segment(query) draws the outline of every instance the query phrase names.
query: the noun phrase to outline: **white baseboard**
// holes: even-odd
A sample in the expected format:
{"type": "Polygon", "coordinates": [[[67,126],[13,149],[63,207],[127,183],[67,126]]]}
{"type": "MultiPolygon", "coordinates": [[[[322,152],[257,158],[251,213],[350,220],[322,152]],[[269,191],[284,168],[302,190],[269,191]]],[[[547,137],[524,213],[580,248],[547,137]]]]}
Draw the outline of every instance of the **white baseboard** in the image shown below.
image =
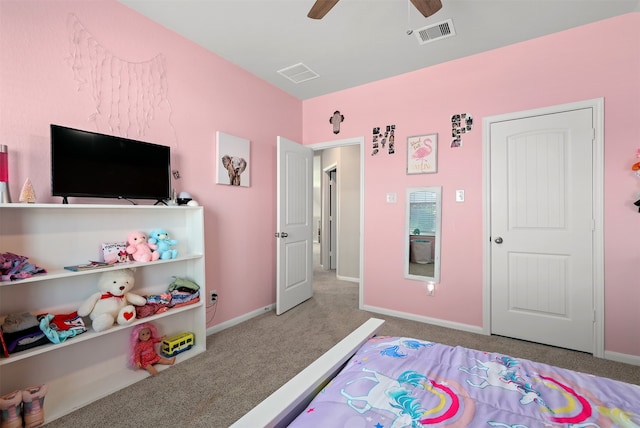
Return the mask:
{"type": "MultiPolygon", "coordinates": [[[[396,317],[398,318],[410,320],[454,329],[479,334],[486,335],[481,327],[447,321],[428,317],[420,316],[408,313],[390,310],[382,308],[364,305],[361,309],[372,312],[396,317]]],[[[634,365],[640,366],[640,356],[619,353],[605,350],[604,359],[634,365]]]]}
{"type": "Polygon", "coordinates": [[[371,306],[365,305],[362,308],[363,310],[409,320],[425,323],[467,332],[475,333],[484,335],[483,330],[481,327],[438,319],[402,312],[371,306]]]}
{"type": "MultiPolygon", "coordinates": [[[[367,311],[395,317],[439,326],[467,332],[485,335],[481,327],[417,315],[398,311],[390,310],[373,306],[365,305],[361,309],[367,311]]],[[[272,304],[255,310],[240,316],[216,325],[207,329],[206,332],[207,336],[221,331],[231,327],[275,309],[275,304],[272,304]]],[[[626,354],[605,350],[604,355],[604,359],[633,365],[640,366],[640,356],[626,354]]]]}
{"type": "Polygon", "coordinates": [[[359,278],[355,277],[351,277],[341,276],[336,274],[336,279],[343,281],[359,283],[360,282],[359,278]]]}
{"type": "Polygon", "coordinates": [[[628,354],[624,354],[611,351],[606,351],[605,349],[604,355],[604,359],[615,361],[633,365],[640,366],[640,356],[637,356],[628,354]]]}
{"type": "Polygon", "coordinates": [[[255,310],[219,324],[215,325],[211,327],[206,330],[206,334],[207,336],[221,331],[231,327],[275,309],[275,304],[272,304],[255,310]]]}

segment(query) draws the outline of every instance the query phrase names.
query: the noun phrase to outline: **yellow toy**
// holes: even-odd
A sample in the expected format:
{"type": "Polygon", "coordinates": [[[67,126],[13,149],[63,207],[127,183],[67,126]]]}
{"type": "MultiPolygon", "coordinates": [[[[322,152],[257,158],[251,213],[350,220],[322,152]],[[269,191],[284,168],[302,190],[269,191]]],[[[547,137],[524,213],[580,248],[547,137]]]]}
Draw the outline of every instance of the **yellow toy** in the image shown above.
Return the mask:
{"type": "Polygon", "coordinates": [[[162,354],[168,357],[172,357],[191,348],[195,343],[195,339],[193,333],[189,332],[184,332],[179,334],[163,340],[161,347],[162,354]]]}

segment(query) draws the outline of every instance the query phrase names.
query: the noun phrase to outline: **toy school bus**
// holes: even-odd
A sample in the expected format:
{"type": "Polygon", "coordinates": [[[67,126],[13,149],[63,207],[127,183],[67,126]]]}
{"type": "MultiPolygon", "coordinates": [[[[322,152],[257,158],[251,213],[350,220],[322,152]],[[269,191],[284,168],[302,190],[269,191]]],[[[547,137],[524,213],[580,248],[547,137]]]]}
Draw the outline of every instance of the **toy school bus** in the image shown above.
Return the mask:
{"type": "Polygon", "coordinates": [[[168,338],[163,341],[161,347],[161,351],[165,356],[170,357],[174,356],[191,348],[195,343],[195,339],[193,333],[189,332],[184,332],[177,335],[168,338]]]}

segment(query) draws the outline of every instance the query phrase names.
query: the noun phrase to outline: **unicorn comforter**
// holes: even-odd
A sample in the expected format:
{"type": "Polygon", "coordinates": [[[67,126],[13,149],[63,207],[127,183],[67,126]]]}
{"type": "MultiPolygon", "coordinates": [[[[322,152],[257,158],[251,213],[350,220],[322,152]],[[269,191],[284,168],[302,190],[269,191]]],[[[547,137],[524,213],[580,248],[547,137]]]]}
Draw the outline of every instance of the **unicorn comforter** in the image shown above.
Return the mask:
{"type": "Polygon", "coordinates": [[[434,426],[531,428],[536,427],[640,427],[640,386],[634,385],[508,356],[399,337],[374,337],[361,347],[340,373],[319,393],[305,410],[293,422],[290,427],[314,427],[385,428],[434,426]]]}

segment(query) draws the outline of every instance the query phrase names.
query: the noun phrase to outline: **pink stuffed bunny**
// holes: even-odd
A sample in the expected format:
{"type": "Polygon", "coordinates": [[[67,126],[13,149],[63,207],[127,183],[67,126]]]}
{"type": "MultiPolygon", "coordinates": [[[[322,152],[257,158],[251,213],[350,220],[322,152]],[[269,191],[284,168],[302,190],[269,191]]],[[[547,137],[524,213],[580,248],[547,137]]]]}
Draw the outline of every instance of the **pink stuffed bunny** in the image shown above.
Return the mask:
{"type": "Polygon", "coordinates": [[[129,234],[128,239],[128,245],[126,248],[126,252],[132,256],[134,260],[144,262],[154,261],[159,259],[160,255],[157,251],[157,245],[148,243],[147,236],[141,232],[134,232],[129,234]]]}

